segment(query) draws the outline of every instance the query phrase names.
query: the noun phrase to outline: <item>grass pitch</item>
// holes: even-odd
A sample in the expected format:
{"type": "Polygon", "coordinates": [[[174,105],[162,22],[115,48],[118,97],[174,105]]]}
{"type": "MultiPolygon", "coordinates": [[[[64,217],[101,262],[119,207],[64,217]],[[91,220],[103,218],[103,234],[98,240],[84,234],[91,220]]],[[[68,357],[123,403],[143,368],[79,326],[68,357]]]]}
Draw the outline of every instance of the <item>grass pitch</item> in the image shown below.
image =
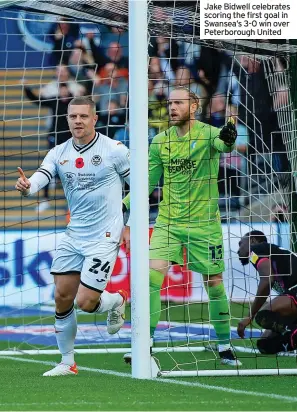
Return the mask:
{"type": "MultiPolygon", "coordinates": [[[[31,411],[51,411],[62,410],[67,411],[82,410],[93,411],[97,410],[130,411],[168,411],[219,410],[224,411],[237,410],[274,410],[297,410],[297,379],[292,376],[275,376],[179,378],[157,378],[153,380],[140,380],[132,379],[130,366],[124,363],[121,354],[88,355],[76,355],[79,372],[78,376],[54,377],[42,377],[42,374],[60,360],[58,356],[41,355],[37,356],[0,356],[0,410],[31,411]]],[[[215,352],[199,352],[197,353],[163,353],[157,355],[164,370],[183,365],[183,369],[195,369],[198,364],[200,369],[231,369],[220,364],[215,352]]],[[[275,368],[297,368],[295,357],[271,357],[257,356],[245,353],[238,353],[244,369],[275,368]]],[[[193,323],[207,317],[207,311],[200,305],[194,305],[185,311],[181,305],[171,309],[170,320],[184,322],[188,313],[193,323]]],[[[2,324],[37,324],[41,322],[48,324],[50,319],[21,318],[3,320],[2,324]]],[[[242,316],[242,308],[234,306],[231,313],[234,318],[242,316]]],[[[91,321],[90,317],[80,316],[80,322],[91,321]]],[[[7,348],[7,341],[0,342],[0,350],[7,348]]],[[[19,343],[18,348],[30,348],[27,343],[19,343]]],[[[167,309],[163,308],[163,319],[167,318],[167,309]]]]}

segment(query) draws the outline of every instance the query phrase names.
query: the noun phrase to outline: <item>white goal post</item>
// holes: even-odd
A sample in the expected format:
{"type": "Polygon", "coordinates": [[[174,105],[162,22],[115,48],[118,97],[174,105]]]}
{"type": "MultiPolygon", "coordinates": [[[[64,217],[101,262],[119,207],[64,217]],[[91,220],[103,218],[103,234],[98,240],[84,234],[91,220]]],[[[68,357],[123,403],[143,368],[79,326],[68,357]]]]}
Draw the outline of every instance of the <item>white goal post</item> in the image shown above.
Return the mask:
{"type": "Polygon", "coordinates": [[[148,235],[149,231],[148,184],[148,96],[147,92],[148,88],[147,69],[148,71],[147,50],[148,35],[147,24],[147,1],[129,0],[129,111],[131,138],[130,136],[131,166],[131,248],[133,257],[131,263],[131,317],[132,335],[131,339],[132,355],[132,376],[136,378],[151,378],[150,336],[149,323],[149,242],[148,235]],[[143,245],[140,253],[136,253],[137,245],[143,245]]]}

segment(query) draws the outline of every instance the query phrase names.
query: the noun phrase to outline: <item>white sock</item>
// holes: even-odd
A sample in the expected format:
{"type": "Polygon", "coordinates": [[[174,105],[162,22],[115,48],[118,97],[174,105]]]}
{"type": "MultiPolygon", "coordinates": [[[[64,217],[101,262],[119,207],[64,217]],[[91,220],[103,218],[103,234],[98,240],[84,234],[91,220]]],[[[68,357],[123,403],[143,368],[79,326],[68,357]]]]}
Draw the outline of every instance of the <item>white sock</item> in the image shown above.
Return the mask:
{"type": "Polygon", "coordinates": [[[103,313],[108,311],[114,309],[119,306],[123,303],[123,297],[118,293],[110,293],[106,291],[103,291],[100,298],[100,304],[96,312],[101,313],[103,313]]]}
{"type": "Polygon", "coordinates": [[[62,355],[62,363],[69,365],[74,365],[74,341],[76,336],[77,330],[77,325],[76,312],[73,306],[70,310],[64,313],[60,314],[56,312],[55,321],[55,326],[56,336],[58,347],[62,355]]]}
{"type": "Polygon", "coordinates": [[[229,344],[218,344],[218,351],[221,352],[231,349],[231,345],[229,344]]]}

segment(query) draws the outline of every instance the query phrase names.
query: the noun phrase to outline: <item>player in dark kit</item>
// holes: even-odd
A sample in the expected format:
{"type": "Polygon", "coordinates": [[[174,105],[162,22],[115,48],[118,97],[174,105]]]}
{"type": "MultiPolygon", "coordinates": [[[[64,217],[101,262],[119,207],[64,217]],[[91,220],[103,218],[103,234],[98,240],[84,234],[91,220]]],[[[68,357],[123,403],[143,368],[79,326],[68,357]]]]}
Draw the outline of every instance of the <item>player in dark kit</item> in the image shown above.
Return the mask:
{"type": "Polygon", "coordinates": [[[266,237],[263,232],[255,230],[243,236],[239,243],[238,255],[242,265],[246,265],[251,262],[259,274],[260,280],[255,298],[251,308],[251,312],[250,316],[243,319],[239,322],[237,330],[240,337],[244,339],[244,332],[247,327],[254,319],[265,331],[257,342],[257,346],[260,352],[264,354],[274,354],[279,352],[290,351],[294,350],[297,346],[297,255],[290,251],[273,244],[268,243],[266,237]],[[270,295],[271,289],[279,293],[279,296],[267,300],[270,295]]]}

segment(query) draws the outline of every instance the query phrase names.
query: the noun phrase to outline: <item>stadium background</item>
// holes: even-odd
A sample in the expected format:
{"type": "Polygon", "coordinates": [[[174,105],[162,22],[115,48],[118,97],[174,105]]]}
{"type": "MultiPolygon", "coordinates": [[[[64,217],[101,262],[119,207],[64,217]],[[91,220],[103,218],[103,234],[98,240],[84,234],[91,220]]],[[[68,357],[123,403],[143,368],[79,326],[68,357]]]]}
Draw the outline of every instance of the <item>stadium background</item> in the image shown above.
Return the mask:
{"type": "MultiPolygon", "coordinates": [[[[0,350],[11,349],[14,355],[0,357],[1,368],[0,385],[1,391],[0,410],[199,410],[296,410],[296,381],[290,377],[278,376],[268,377],[256,376],[266,368],[281,374],[282,368],[296,368],[296,359],[287,357],[260,357],[251,352],[255,340],[246,339],[244,343],[249,352],[239,354],[245,368],[250,368],[252,376],[204,378],[137,382],[131,379],[130,368],[123,364],[121,354],[110,353],[112,349],[130,341],[129,315],[118,341],[109,341],[105,329],[105,318],[79,314],[79,332],[77,342],[79,348],[101,346],[104,355],[78,354],[76,358],[81,368],[78,378],[61,385],[61,380],[43,382],[40,376],[58,356],[40,354],[36,356],[22,354],[25,349],[56,348],[53,325],[53,289],[49,268],[57,241],[69,218],[63,194],[58,181],[50,183],[48,201],[43,192],[29,200],[20,200],[14,189],[17,166],[22,166],[28,175],[32,174],[49,148],[48,134],[53,116],[49,110],[40,107],[39,90],[47,87],[46,92],[57,90],[57,82],[71,83],[72,90],[77,91],[96,86],[98,94],[114,98],[113,115],[108,117],[99,103],[100,118],[97,129],[129,145],[129,130],[127,126],[127,35],[125,31],[97,24],[80,25],[69,32],[62,23],[64,57],[60,52],[59,34],[51,16],[23,12],[19,14],[1,11],[0,17],[0,86],[2,143],[0,149],[0,164],[4,172],[0,177],[2,235],[0,245],[0,350]],[[122,46],[121,72],[115,71],[107,54],[110,43],[118,41],[122,46]],[[90,70],[100,68],[105,84],[96,83],[95,72],[85,73],[81,58],[90,70]],[[95,34],[96,63],[94,68],[88,35],[93,30],[95,34]],[[62,58],[73,75],[55,70],[62,58]],[[33,104],[26,94],[26,86],[38,95],[33,104]],[[110,93],[110,87],[115,78],[122,78],[115,87],[119,93],[110,93]],[[88,51],[74,42],[82,39],[88,51]]],[[[238,238],[249,225],[273,235],[270,239],[285,247],[289,246],[290,226],[282,221],[288,204],[280,204],[266,183],[270,170],[262,160],[268,155],[269,165],[273,153],[277,161],[273,166],[280,176],[287,158],[282,142],[277,106],[268,89],[263,62],[243,53],[240,64],[245,66],[247,77],[240,80],[241,67],[234,59],[233,52],[208,48],[193,42],[177,41],[156,35],[151,38],[149,81],[149,137],[167,125],[166,84],[190,84],[202,96],[203,110],[200,119],[218,126],[224,124],[227,103],[246,102],[246,93],[238,93],[237,78],[255,98],[255,112],[264,129],[265,144],[252,127],[252,133],[239,126],[238,152],[222,159],[220,179],[220,205],[225,237],[232,235],[232,253],[236,251],[238,238]],[[244,159],[250,157],[255,168],[255,179],[251,179],[248,196],[244,191],[247,178],[244,159]],[[269,197],[279,206],[279,210],[263,206],[263,199],[269,197]],[[233,91],[227,91],[231,75],[233,91]],[[249,148],[256,147],[257,156],[249,148]]],[[[169,349],[159,356],[164,367],[170,369],[192,366],[198,370],[211,369],[216,373],[223,372],[215,352],[171,354],[171,344],[192,349],[192,340],[201,345],[203,339],[214,338],[213,334],[208,335],[209,318],[207,305],[194,304],[205,298],[199,276],[175,266],[166,281],[172,286],[167,288],[161,321],[157,331],[157,349],[169,349]],[[189,281],[193,281],[194,288],[189,290],[189,281]]],[[[254,270],[249,272],[248,282],[244,282],[242,270],[237,266],[237,259],[232,259],[225,274],[228,289],[234,299],[251,299],[257,283],[254,270]]],[[[110,288],[129,283],[129,261],[122,248],[110,288]]],[[[236,340],[236,322],[248,307],[241,304],[231,306],[232,324],[232,339],[236,340]]],[[[162,193],[158,188],[150,198],[152,225],[162,193]]],[[[284,72],[287,61],[281,53],[278,69],[281,76],[284,72]]],[[[239,111],[240,126],[249,124],[244,113],[239,111]]],[[[281,103],[286,104],[287,90],[280,90],[281,103]]],[[[253,337],[259,336],[259,330],[252,329],[253,337]]],[[[230,244],[228,239],[225,244],[227,257],[230,244]]],[[[176,11],[177,20],[183,16],[183,12],[176,11]]]]}
{"type": "MultiPolygon", "coordinates": [[[[2,262],[0,287],[5,288],[5,305],[18,305],[21,288],[23,304],[36,304],[36,300],[49,302],[52,298],[53,287],[49,273],[49,269],[56,243],[67,222],[67,210],[59,182],[52,184],[48,201],[40,195],[32,201],[20,204],[14,193],[15,168],[21,165],[28,174],[33,172],[46,152],[48,144],[48,131],[53,113],[41,107],[37,99],[33,104],[25,95],[23,82],[37,95],[53,98],[49,85],[59,82],[59,62],[66,66],[66,82],[80,84],[77,93],[88,94],[93,87],[96,95],[99,118],[97,129],[113,138],[121,140],[129,146],[128,110],[128,37],[127,32],[92,23],[62,24],[65,35],[62,46],[55,35],[59,30],[58,17],[49,16],[22,12],[19,19],[0,19],[0,73],[2,86],[0,90],[4,105],[1,109],[3,145],[1,152],[5,173],[2,179],[3,200],[2,205],[5,250],[0,250],[2,262]],[[113,103],[115,107],[108,116],[106,109],[113,103]],[[102,80],[97,82],[95,69],[102,80]],[[120,50],[114,50],[116,44],[120,44],[120,50]]],[[[231,105],[238,106],[245,97],[238,86],[238,67],[231,65],[232,55],[226,51],[209,50],[205,47],[172,40],[169,45],[168,39],[158,36],[150,45],[149,88],[149,139],[168,126],[166,104],[167,93],[165,83],[190,85],[201,97],[202,109],[201,120],[220,127],[224,124],[227,101],[228,76],[232,75],[231,96],[231,105]],[[169,52],[175,58],[169,59],[169,52]]],[[[231,249],[235,250],[242,231],[236,220],[237,215],[247,209],[247,199],[241,195],[238,183],[238,169],[242,169],[244,178],[245,159],[234,152],[231,158],[222,159],[220,171],[220,205],[224,225],[226,214],[225,198],[230,200],[229,219],[231,215],[233,239],[231,249]]],[[[264,96],[258,106],[268,107],[270,112],[256,113],[261,119],[267,142],[273,152],[274,148],[269,144],[270,132],[278,132],[277,118],[268,90],[261,67],[255,81],[250,81],[249,92],[264,96]]],[[[203,288],[190,288],[176,287],[188,283],[189,275],[195,279],[198,275],[175,266],[170,271],[166,282],[174,288],[169,288],[169,298],[175,300],[206,298],[203,288]]],[[[289,231],[288,225],[275,223],[273,229],[269,217],[264,224],[260,216],[253,218],[254,226],[264,230],[268,235],[274,233],[272,241],[281,242],[283,247],[289,247],[289,236],[280,236],[289,231]]],[[[240,274],[240,264],[235,258],[231,268],[228,264],[225,276],[227,288],[232,286],[234,299],[243,298],[244,276],[240,274]],[[231,269],[239,274],[231,286],[227,284],[232,277],[231,269]]],[[[114,271],[110,288],[125,287],[129,286],[129,263],[122,248],[114,271]]],[[[248,144],[252,134],[241,122],[238,128],[237,150],[248,157],[248,144]]],[[[156,189],[150,197],[151,208],[150,217],[153,224],[162,190],[156,189]]],[[[255,273],[252,272],[248,293],[254,293],[257,285],[255,273]]],[[[229,255],[230,244],[227,233],[224,237],[226,254],[229,255]]],[[[0,11],[0,17],[16,17],[6,11],[0,11]]],[[[273,139],[278,140],[277,147],[285,151],[279,135],[273,139]]],[[[253,190],[258,191],[256,183],[253,190]]],[[[257,201],[253,204],[257,210],[257,201]]]]}

